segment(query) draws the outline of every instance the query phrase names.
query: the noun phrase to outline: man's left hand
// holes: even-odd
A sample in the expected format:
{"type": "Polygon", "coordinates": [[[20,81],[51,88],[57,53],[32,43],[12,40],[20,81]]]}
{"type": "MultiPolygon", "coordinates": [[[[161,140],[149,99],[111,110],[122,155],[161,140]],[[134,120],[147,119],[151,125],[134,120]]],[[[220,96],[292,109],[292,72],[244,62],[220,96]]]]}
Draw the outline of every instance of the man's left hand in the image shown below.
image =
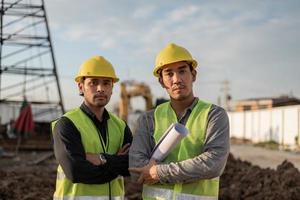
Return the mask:
{"type": "Polygon", "coordinates": [[[125,144],[120,150],[119,148],[119,151],[117,153],[118,157],[120,155],[124,155],[128,154],[130,146],[130,143],[125,144]]]}
{"type": "Polygon", "coordinates": [[[159,180],[158,173],[157,175],[157,170],[156,161],[154,160],[150,160],[150,161],[146,166],[138,168],[129,168],[129,171],[133,172],[138,173],[140,174],[139,178],[137,182],[140,184],[153,184],[158,182],[159,180]]]}
{"type": "Polygon", "coordinates": [[[99,159],[99,154],[87,153],[86,154],[86,160],[93,164],[93,165],[97,165],[97,166],[105,164],[99,159]]]}

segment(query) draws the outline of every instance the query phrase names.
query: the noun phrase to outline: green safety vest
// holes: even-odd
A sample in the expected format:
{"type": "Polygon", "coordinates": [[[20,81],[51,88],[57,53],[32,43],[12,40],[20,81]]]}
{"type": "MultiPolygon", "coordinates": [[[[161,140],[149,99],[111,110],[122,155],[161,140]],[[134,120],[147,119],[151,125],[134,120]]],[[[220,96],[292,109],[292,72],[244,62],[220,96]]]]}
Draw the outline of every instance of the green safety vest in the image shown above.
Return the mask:
{"type": "MultiPolygon", "coordinates": [[[[92,120],[79,108],[78,108],[66,113],[64,116],[71,120],[80,133],[83,146],[86,153],[92,153],[99,154],[101,153],[116,154],[122,146],[124,137],[124,131],[126,124],[120,119],[111,113],[109,113],[107,140],[106,144],[105,149],[103,149],[100,140],[103,140],[92,120]]],[[[124,183],[122,177],[118,177],[109,183],[102,184],[94,184],[72,183],[65,175],[63,171],[61,166],[59,164],[57,171],[56,189],[54,195],[54,199],[57,200],[105,200],[109,199],[109,184],[111,188],[111,195],[114,200],[124,199],[124,183]]],[[[56,121],[52,123],[52,130],[55,125],[56,121]]]]}
{"type": "MultiPolygon", "coordinates": [[[[151,199],[170,200],[174,199],[178,200],[181,199],[183,200],[218,199],[219,183],[219,177],[212,179],[198,180],[198,181],[186,183],[164,184],[144,185],[143,190],[143,199],[151,199]]],[[[207,126],[208,114],[212,105],[199,100],[198,101],[191,113],[185,126],[188,129],[189,133],[174,149],[166,158],[162,163],[179,162],[191,158],[193,158],[199,155],[203,152],[203,147],[205,139],[207,126]]],[[[169,102],[165,102],[157,107],[154,112],[154,121],[155,125],[154,132],[154,137],[156,144],[167,129],[172,123],[178,122],[176,115],[169,102]]]]}

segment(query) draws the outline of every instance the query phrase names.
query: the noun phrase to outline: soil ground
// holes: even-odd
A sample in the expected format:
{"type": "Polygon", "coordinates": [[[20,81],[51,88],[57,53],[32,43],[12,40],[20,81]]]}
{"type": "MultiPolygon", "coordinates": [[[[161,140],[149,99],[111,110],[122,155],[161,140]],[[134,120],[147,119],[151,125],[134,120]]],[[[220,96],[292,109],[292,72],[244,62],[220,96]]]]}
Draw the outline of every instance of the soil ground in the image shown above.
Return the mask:
{"type": "Polygon", "coordinates": [[[10,158],[0,158],[0,200],[48,200],[52,199],[54,189],[55,185],[56,173],[56,167],[57,165],[54,156],[38,164],[33,164],[33,162],[44,156],[50,152],[20,152],[18,157],[10,158]]]}
{"type": "MultiPolygon", "coordinates": [[[[300,193],[300,172],[294,165],[298,165],[298,155],[294,153],[281,152],[242,145],[232,145],[231,149],[234,155],[242,159],[236,158],[231,154],[228,159],[227,165],[220,180],[220,199],[271,199],[277,199],[281,200],[290,199],[299,199],[300,193]],[[248,159],[253,161],[254,165],[247,161],[242,161],[248,159]],[[270,168],[262,168],[257,165],[266,166],[270,168]],[[282,160],[288,159],[287,162],[282,160]]],[[[14,158],[0,158],[0,200],[33,200],[37,199],[46,200],[51,199],[55,188],[56,170],[57,164],[53,156],[37,164],[33,163],[50,152],[20,152],[19,156],[14,158]]],[[[140,187],[136,184],[126,184],[127,199],[138,199],[140,196],[140,187]]]]}

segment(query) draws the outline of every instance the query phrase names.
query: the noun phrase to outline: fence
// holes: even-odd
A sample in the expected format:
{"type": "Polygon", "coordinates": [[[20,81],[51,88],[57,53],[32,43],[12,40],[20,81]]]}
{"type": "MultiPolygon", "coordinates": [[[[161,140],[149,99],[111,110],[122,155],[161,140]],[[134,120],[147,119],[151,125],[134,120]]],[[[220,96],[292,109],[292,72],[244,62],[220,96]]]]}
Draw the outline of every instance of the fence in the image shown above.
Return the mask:
{"type": "Polygon", "coordinates": [[[261,142],[274,141],[281,145],[291,147],[300,146],[300,105],[294,106],[287,106],[268,109],[257,110],[253,111],[235,112],[228,112],[230,123],[230,131],[231,137],[250,140],[256,143],[261,142]]]}

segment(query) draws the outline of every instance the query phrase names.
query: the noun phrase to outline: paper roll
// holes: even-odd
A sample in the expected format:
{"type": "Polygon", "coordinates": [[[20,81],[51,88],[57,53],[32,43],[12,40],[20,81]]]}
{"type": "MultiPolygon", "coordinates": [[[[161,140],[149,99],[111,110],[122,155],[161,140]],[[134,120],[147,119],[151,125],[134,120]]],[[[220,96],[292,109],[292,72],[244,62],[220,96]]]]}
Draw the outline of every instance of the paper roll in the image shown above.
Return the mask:
{"type": "Polygon", "coordinates": [[[188,131],[185,126],[179,123],[174,123],[170,125],[170,126],[165,132],[153,150],[153,153],[151,158],[157,161],[163,161],[167,155],[171,152],[182,139],[183,138],[188,134],[188,131]]]}

